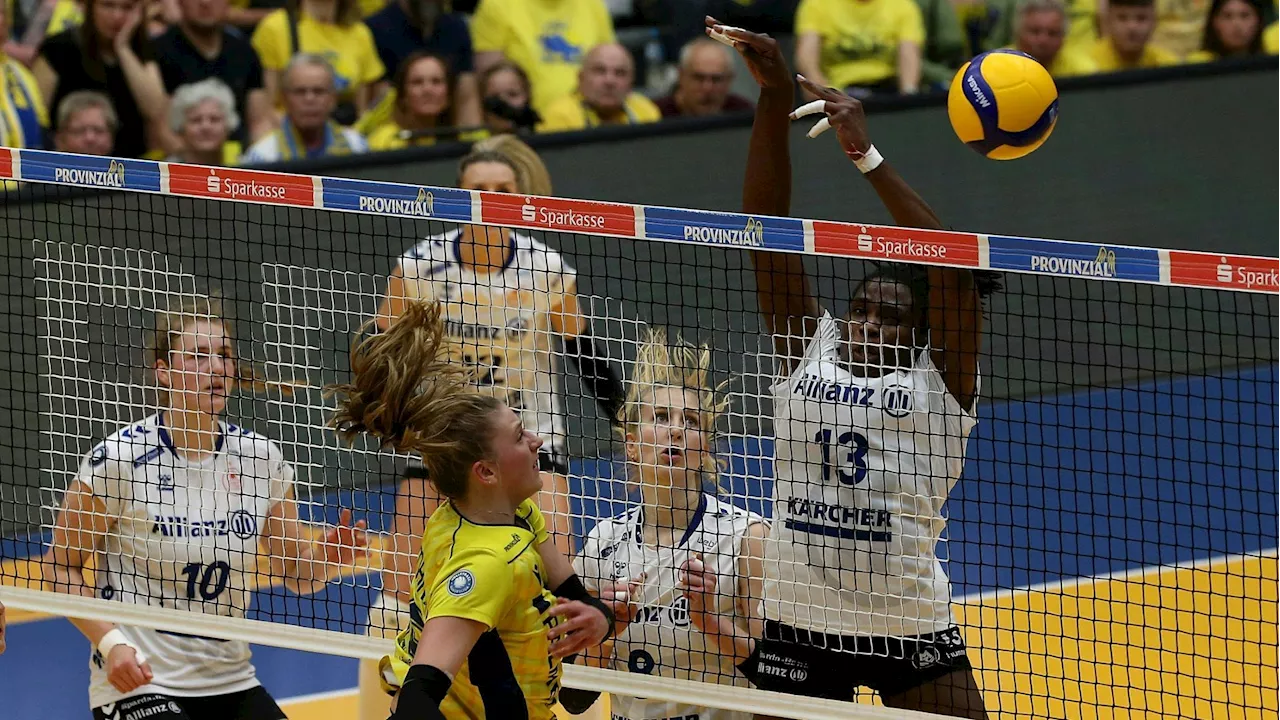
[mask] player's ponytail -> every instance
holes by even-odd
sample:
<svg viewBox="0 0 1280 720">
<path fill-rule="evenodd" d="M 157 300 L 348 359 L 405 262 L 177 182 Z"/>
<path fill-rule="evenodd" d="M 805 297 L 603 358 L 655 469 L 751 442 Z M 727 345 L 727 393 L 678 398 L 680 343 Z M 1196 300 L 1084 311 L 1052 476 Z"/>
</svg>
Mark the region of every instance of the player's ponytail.
<svg viewBox="0 0 1280 720">
<path fill-rule="evenodd" d="M 502 406 L 498 399 L 475 390 L 471 376 L 460 366 L 450 360 L 441 307 L 437 303 L 413 302 L 383 332 L 360 339 L 351 350 L 351 382 L 327 386 L 325 395 L 338 397 L 338 407 L 329 424 L 348 442 L 363 432 L 377 439 L 381 448 L 421 455 L 429 477 L 441 494 L 454 499 L 465 495 L 471 464 L 490 455 L 489 440 L 492 434 L 492 411 Z M 367 323 L 365 331 L 374 329 Z"/>
<path fill-rule="evenodd" d="M 671 341 L 663 328 L 649 328 L 638 350 L 625 400 L 617 418 L 620 435 L 634 433 L 641 420 L 641 408 L 652 401 L 653 394 L 658 388 L 669 387 L 693 391 L 698 396 L 698 410 L 701 416 L 701 426 L 713 442 L 719 418 L 728 409 L 727 380 L 715 386 L 711 384 L 712 352 L 708 345 L 694 346 L 678 336 Z M 713 459 L 706 471 L 714 475 L 719 469 Z"/>
</svg>

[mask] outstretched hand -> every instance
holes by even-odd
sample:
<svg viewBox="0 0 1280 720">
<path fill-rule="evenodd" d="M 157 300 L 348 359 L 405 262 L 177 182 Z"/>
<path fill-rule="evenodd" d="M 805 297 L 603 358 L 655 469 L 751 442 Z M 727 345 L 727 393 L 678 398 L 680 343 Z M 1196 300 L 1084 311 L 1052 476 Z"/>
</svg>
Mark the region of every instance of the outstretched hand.
<svg viewBox="0 0 1280 720">
<path fill-rule="evenodd" d="M 338 524 L 328 530 L 320 541 L 325 562 L 332 565 L 351 565 L 356 559 L 366 556 L 368 552 L 368 541 L 365 520 L 362 519 L 352 525 L 352 510 L 344 508 L 340 512 Z"/>
<path fill-rule="evenodd" d="M 871 146 L 864 109 L 860 101 L 836 89 L 821 87 L 801 76 L 796 75 L 802 87 L 818 99 L 801 106 L 791 113 L 792 120 L 824 112 L 824 117 L 810 129 L 807 137 L 814 138 L 834 127 L 842 147 L 846 154 L 855 161 L 862 159 Z"/>
<path fill-rule="evenodd" d="M 557 597 L 557 602 L 548 612 L 549 617 L 560 617 L 561 621 L 551 627 L 548 631 L 548 638 L 551 642 L 550 652 L 553 657 L 562 658 L 579 653 L 583 650 L 601 643 L 608 637 L 611 628 L 609 620 L 601 610 L 580 601 Z"/>
<path fill-rule="evenodd" d="M 762 89 L 790 89 L 793 85 L 789 69 L 776 41 L 768 35 L 755 33 L 739 28 L 724 25 L 711 16 L 706 16 L 704 21 L 706 26 L 705 31 L 709 37 L 732 47 L 742 56 L 750 72 Z"/>
</svg>

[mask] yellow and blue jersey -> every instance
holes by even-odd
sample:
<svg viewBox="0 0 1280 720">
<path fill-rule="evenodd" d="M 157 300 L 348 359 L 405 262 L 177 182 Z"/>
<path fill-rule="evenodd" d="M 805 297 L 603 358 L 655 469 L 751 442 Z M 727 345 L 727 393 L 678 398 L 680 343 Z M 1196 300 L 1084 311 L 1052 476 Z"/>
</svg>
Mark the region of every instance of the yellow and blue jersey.
<svg viewBox="0 0 1280 720">
<path fill-rule="evenodd" d="M 537 547 L 550 538 L 542 516 L 534 502 L 527 500 L 517 509 L 515 525 L 476 524 L 459 515 L 452 503 L 444 503 L 428 520 L 413 584 L 409 626 L 398 636 L 395 652 L 382 660 L 383 675 L 393 674 L 397 685 L 403 682 L 416 653 L 426 620 L 432 617 L 460 617 L 478 622 L 487 627 L 457 674 L 440 709 L 446 717 L 491 718 L 527 717 L 531 720 L 555 720 L 553 711 L 561 681 L 561 662 L 551 656 L 547 630 L 559 621 L 546 615 L 556 598 L 546 587 L 546 573 Z"/>
<path fill-rule="evenodd" d="M 3 97 L 0 101 L 0 144 L 9 147 L 42 149 L 44 142 L 44 128 L 50 125 L 42 97 L 32 72 L 20 63 L 0 53 L 0 69 L 3 73 L 4 83 Z"/>
</svg>

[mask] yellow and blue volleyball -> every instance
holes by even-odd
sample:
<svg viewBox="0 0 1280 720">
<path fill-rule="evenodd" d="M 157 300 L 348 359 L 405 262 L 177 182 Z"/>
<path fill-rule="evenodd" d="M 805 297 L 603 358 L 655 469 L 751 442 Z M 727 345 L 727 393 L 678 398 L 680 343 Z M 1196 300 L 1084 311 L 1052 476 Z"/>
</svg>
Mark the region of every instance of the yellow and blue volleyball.
<svg viewBox="0 0 1280 720">
<path fill-rule="evenodd" d="M 1030 55 L 1014 50 L 994 50 L 978 55 L 960 69 L 951 86 L 948 98 L 948 114 L 953 128 L 960 140 L 984 156 L 1001 161 L 1023 157 L 1041 146 L 1052 132 L 1057 120 L 1059 106 L 1056 86 L 1048 71 Z"/>
</svg>

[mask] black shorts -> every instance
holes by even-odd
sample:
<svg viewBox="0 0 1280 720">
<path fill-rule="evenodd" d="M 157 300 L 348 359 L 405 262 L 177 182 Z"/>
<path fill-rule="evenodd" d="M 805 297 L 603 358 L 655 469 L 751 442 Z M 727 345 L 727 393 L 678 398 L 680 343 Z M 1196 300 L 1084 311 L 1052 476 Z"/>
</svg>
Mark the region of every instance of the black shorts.
<svg viewBox="0 0 1280 720">
<path fill-rule="evenodd" d="M 765 621 L 764 636 L 756 645 L 756 686 L 761 689 L 842 701 L 853 701 L 857 687 L 865 686 L 885 696 L 893 696 L 955 671 L 971 668 L 959 627 L 953 626 L 940 632 L 907 638 L 848 636 L 819 633 L 792 627 L 773 621 Z"/>
<path fill-rule="evenodd" d="M 539 469 L 543 472 L 552 473 L 568 477 L 569 469 L 566 456 L 562 452 L 545 444 L 539 451 Z M 414 458 L 408 461 L 404 473 L 404 479 L 429 479 L 426 469 L 420 459 Z"/>
<path fill-rule="evenodd" d="M 93 709 L 93 720 L 285 720 L 287 717 L 264 687 L 258 686 L 244 691 L 220 695 L 193 697 L 179 697 L 150 693 L 131 697 Z"/>
</svg>

